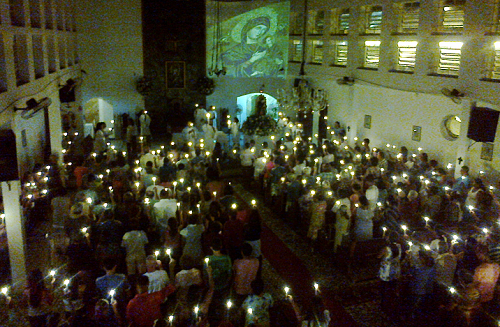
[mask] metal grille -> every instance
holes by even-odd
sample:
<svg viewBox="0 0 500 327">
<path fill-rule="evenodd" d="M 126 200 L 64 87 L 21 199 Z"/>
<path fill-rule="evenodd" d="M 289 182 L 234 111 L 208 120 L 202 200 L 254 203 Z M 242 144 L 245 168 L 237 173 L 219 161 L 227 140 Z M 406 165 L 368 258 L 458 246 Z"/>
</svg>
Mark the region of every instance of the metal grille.
<svg viewBox="0 0 500 327">
<path fill-rule="evenodd" d="M 382 16 L 382 7 L 380 6 L 373 6 L 367 8 L 366 17 L 367 17 L 366 22 L 367 22 L 365 30 L 365 33 L 370 34 L 380 34 L 381 30 Z"/>
<path fill-rule="evenodd" d="M 494 47 L 494 54 L 493 65 L 491 73 L 491 78 L 496 80 L 500 80 L 500 42 L 495 42 Z"/>
<path fill-rule="evenodd" d="M 440 56 L 439 59 L 439 65 L 437 73 L 443 74 L 454 75 L 458 75 L 460 67 L 461 48 L 463 43 L 461 42 L 440 42 L 439 45 Z"/>
<path fill-rule="evenodd" d="M 323 41 L 319 40 L 312 40 L 310 44 L 311 53 L 311 57 L 310 61 L 311 63 L 320 64 L 323 62 Z"/>
<path fill-rule="evenodd" d="M 404 3 L 402 7 L 401 18 L 400 32 L 405 33 L 415 33 L 419 26 L 420 2 L 410 2 L 408 3 Z"/>
<path fill-rule="evenodd" d="M 415 68 L 416 53 L 418 41 L 398 41 L 398 65 L 397 69 L 403 71 L 408 71 L 413 72 Z"/>
<path fill-rule="evenodd" d="M 300 40 L 290 40 L 290 55 L 289 60 L 291 61 L 298 62 L 302 61 L 302 49 L 303 51 L 302 41 Z"/>
<path fill-rule="evenodd" d="M 347 64 L 348 45 L 348 41 L 336 41 L 334 45 L 334 51 L 333 55 L 334 57 L 333 64 L 335 65 L 342 66 L 346 66 Z"/>
<path fill-rule="evenodd" d="M 442 15 L 442 26 L 445 31 L 460 31 L 463 29 L 464 17 L 464 10 L 465 0 L 446 0 L 444 3 Z"/>
<path fill-rule="evenodd" d="M 349 9 L 343 9 L 340 14 L 339 17 L 338 32 L 342 34 L 347 34 L 349 29 L 349 25 L 350 17 Z"/>
<path fill-rule="evenodd" d="M 380 41 L 365 41 L 365 54 L 364 67 L 369 68 L 378 68 L 379 64 L 380 45 Z"/>
</svg>

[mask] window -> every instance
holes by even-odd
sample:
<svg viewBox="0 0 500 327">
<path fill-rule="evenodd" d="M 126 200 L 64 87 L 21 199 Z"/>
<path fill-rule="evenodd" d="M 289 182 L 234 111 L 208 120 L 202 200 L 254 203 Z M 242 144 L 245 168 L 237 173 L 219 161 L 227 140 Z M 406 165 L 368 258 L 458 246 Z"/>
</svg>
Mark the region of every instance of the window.
<svg viewBox="0 0 500 327">
<path fill-rule="evenodd" d="M 302 53 L 303 49 L 302 42 L 301 40 L 290 40 L 290 51 L 289 60 L 293 62 L 301 62 L 302 60 Z"/>
<path fill-rule="evenodd" d="M 460 67 L 461 48 L 463 44 L 462 42 L 439 42 L 439 53 L 440 51 L 439 60 L 439 65 L 437 71 L 438 74 L 453 75 L 458 75 Z"/>
<path fill-rule="evenodd" d="M 45 22 L 45 28 L 48 29 L 52 29 L 53 27 L 52 7 L 52 3 L 51 0 L 45 0 L 44 3 Z"/>
<path fill-rule="evenodd" d="M 379 64 L 380 42 L 381 41 L 365 41 L 365 48 L 364 67 L 367 68 L 373 68 L 378 69 Z"/>
<path fill-rule="evenodd" d="M 7 69 L 5 59 L 5 52 L 4 45 L 3 36 L 0 32 L 0 93 L 8 91 L 7 90 Z"/>
<path fill-rule="evenodd" d="M 290 23 L 290 34 L 294 35 L 298 35 L 302 34 L 304 21 L 303 22 L 304 17 L 302 12 L 291 12 Z"/>
<path fill-rule="evenodd" d="M 41 35 L 33 35 L 32 38 L 32 42 L 33 58 L 34 62 L 35 78 L 40 78 L 44 76 L 45 74 L 44 62 L 44 58 L 43 39 Z"/>
<path fill-rule="evenodd" d="M 397 70 L 404 71 L 413 72 L 415 68 L 416 53 L 417 45 L 418 41 L 398 41 L 398 57 Z"/>
<path fill-rule="evenodd" d="M 491 73 L 491 79 L 500 80 L 500 42 L 495 42 L 494 45 L 494 52 L 493 63 Z"/>
<path fill-rule="evenodd" d="M 418 29 L 419 25 L 420 3 L 418 2 L 406 2 L 408 3 L 396 4 L 399 14 L 399 18 L 398 33 L 411 34 L 416 33 Z"/>
<path fill-rule="evenodd" d="M 450 141 L 454 141 L 455 140 L 459 137 L 461 129 L 461 119 L 456 115 L 448 115 L 442 120 L 440 128 L 442 134 L 444 138 Z"/>
<path fill-rule="evenodd" d="M 336 34 L 348 34 L 349 29 L 350 17 L 350 13 L 349 8 L 344 8 L 346 9 L 332 9 L 331 12 L 331 18 L 330 33 L 335 35 Z"/>
<path fill-rule="evenodd" d="M 11 23 L 14 26 L 25 26 L 24 5 L 24 4 L 22 0 L 9 0 Z"/>
<path fill-rule="evenodd" d="M 347 41 L 333 41 L 331 53 L 333 59 L 332 61 L 332 65 L 339 66 L 345 66 L 347 65 L 348 43 Z"/>
<path fill-rule="evenodd" d="M 442 32 L 461 32 L 463 28 L 464 18 L 464 12 L 465 0 L 445 0 L 443 4 L 442 11 Z"/>
<path fill-rule="evenodd" d="M 25 84 L 29 82 L 29 67 L 28 52 L 26 36 L 21 34 L 17 35 L 17 33 L 14 37 L 14 42 L 13 46 L 14 54 L 14 62 L 16 78 L 16 85 L 19 86 Z"/>
<path fill-rule="evenodd" d="M 365 26 L 364 33 L 369 34 L 380 34 L 381 30 L 382 16 L 382 7 L 380 6 L 369 6 L 365 7 L 365 22 L 366 22 Z"/>
<path fill-rule="evenodd" d="M 30 0 L 29 3 L 31 27 L 37 28 L 41 28 L 41 11 L 40 0 Z"/>
<path fill-rule="evenodd" d="M 310 57 L 309 62 L 315 64 L 322 64 L 323 60 L 323 41 L 319 40 L 313 40 L 308 42 L 309 44 L 309 49 Z"/>
<path fill-rule="evenodd" d="M 325 13 L 326 12 L 322 11 L 310 10 L 308 16 L 307 28 L 308 34 L 322 35 L 324 31 L 325 15 Z"/>
</svg>

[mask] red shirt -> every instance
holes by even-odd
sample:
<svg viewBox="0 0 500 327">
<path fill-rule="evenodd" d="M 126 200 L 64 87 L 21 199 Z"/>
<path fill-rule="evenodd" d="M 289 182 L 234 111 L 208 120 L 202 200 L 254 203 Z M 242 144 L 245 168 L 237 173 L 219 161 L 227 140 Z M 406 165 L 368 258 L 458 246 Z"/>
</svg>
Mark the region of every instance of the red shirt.
<svg viewBox="0 0 500 327">
<path fill-rule="evenodd" d="M 126 313 L 129 324 L 134 327 L 152 327 L 155 320 L 162 318 L 160 306 L 168 295 L 172 293 L 175 289 L 170 285 L 161 291 L 150 293 L 146 292 L 141 294 L 138 294 L 128 303 Z"/>
</svg>

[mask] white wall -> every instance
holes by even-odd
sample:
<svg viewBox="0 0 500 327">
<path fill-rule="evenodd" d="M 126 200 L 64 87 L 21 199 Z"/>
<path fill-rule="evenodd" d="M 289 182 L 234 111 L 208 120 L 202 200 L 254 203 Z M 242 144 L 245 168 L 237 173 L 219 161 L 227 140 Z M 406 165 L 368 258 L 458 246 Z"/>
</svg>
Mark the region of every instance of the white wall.
<svg viewBox="0 0 500 327">
<path fill-rule="evenodd" d="M 143 97 L 135 90 L 135 80 L 143 74 L 142 20 L 141 15 L 141 1 L 135 0 L 81 0 L 76 3 L 78 8 L 77 13 L 77 23 L 79 34 L 78 48 L 81 61 L 81 66 L 88 74 L 82 87 L 82 103 L 97 97 L 102 98 L 113 106 L 115 113 L 133 113 L 137 107 L 144 107 Z"/>
</svg>

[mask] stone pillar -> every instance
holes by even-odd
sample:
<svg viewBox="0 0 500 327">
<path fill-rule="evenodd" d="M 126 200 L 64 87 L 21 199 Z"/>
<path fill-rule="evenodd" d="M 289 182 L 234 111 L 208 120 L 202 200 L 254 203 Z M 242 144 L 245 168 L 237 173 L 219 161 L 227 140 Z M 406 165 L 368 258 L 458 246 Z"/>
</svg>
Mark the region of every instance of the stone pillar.
<svg viewBox="0 0 500 327">
<path fill-rule="evenodd" d="M 9 251 L 9 256 L 11 268 L 11 275 L 13 283 L 17 289 L 21 289 L 25 287 L 27 278 L 26 263 L 26 252 L 24 226 L 22 215 L 20 200 L 21 190 L 20 181 L 11 181 L 7 182 L 1 182 L 5 216 L 5 222 L 7 234 Z"/>
</svg>

